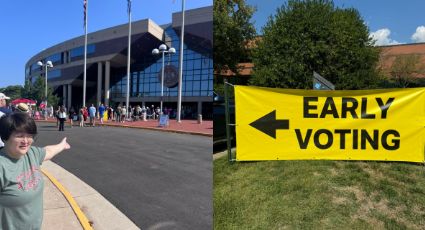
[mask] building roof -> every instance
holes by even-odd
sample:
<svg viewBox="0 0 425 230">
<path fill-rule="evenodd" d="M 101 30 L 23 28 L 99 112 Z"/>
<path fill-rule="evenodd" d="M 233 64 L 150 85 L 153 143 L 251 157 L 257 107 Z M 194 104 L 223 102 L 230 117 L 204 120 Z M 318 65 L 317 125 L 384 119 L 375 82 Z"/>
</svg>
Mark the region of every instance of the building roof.
<svg viewBox="0 0 425 230">
<path fill-rule="evenodd" d="M 425 43 L 413 43 L 411 44 L 404 44 L 385 46 L 380 46 L 381 50 L 379 67 L 386 73 L 388 73 L 391 71 L 391 67 L 395 61 L 396 57 L 406 55 L 419 55 L 419 64 L 425 66 Z M 425 78 L 425 70 L 422 70 L 422 72 L 416 73 L 415 77 Z"/>
<path fill-rule="evenodd" d="M 239 70 L 240 68 L 239 75 L 240 76 L 250 76 L 252 73 L 252 69 L 254 66 L 254 64 L 252 63 L 239 63 L 238 66 Z M 226 71 L 222 71 L 220 75 L 225 76 L 236 76 L 236 75 L 233 71 L 229 70 L 224 70 Z"/>
<path fill-rule="evenodd" d="M 381 46 L 377 47 L 382 50 L 381 51 L 379 63 L 379 67 L 386 73 L 389 73 L 392 65 L 397 56 L 406 55 L 419 55 L 420 64 L 425 65 L 425 43 L 413 43 L 411 44 L 402 44 L 385 46 Z M 252 73 L 254 65 L 253 63 L 240 63 L 238 66 L 240 69 L 238 76 L 243 77 L 249 77 Z M 230 77 L 231 76 L 237 76 L 236 74 L 229 70 L 221 72 L 221 75 Z M 248 48 L 252 48 L 255 46 L 255 42 L 262 39 L 258 36 L 254 41 L 247 43 Z M 425 72 L 421 72 L 414 75 L 417 77 L 425 78 Z"/>
</svg>

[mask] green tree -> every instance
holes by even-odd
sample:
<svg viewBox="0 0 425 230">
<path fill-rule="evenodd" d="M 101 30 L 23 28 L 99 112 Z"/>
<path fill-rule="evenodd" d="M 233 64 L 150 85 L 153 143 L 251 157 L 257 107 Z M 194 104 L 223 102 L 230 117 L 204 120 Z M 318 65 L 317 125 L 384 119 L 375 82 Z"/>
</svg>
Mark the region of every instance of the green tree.
<svg viewBox="0 0 425 230">
<path fill-rule="evenodd" d="M 333 83 L 337 89 L 358 89 L 375 87 L 378 82 L 378 74 L 376 68 L 379 58 L 379 50 L 373 47 L 373 42 L 369 37 L 368 29 L 357 10 L 352 8 L 344 9 L 336 8 L 331 0 L 289 0 L 288 3 L 278 8 L 275 16 L 269 18 L 268 22 L 263 29 L 264 35 L 261 40 L 257 41 L 257 47 L 253 52 L 254 72 L 249 84 L 263 86 L 285 88 L 299 88 L 308 89 L 312 88 L 312 76 L 315 71 Z"/>
<path fill-rule="evenodd" d="M 421 73 L 423 74 L 425 70 L 425 66 L 421 63 L 419 55 L 415 54 L 411 54 L 409 55 L 401 55 L 396 57 L 390 69 L 390 74 L 391 78 L 395 81 L 397 87 L 405 88 L 415 83 L 417 79 L 415 76 Z"/>
<path fill-rule="evenodd" d="M 218 73 L 226 70 L 230 70 L 237 74 L 238 72 L 238 63 L 245 61 L 249 58 L 248 50 L 246 42 L 251 40 L 256 36 L 255 28 L 250 21 L 255 9 L 245 3 L 245 0 L 215 0 L 213 8 L 214 13 L 213 18 L 214 56 L 213 54 L 214 62 L 214 70 Z"/>
<path fill-rule="evenodd" d="M 32 85 L 32 83 L 28 81 L 26 82 L 22 91 L 21 97 L 36 100 L 38 105 L 43 101 L 45 100 L 45 78 L 41 77 L 38 77 Z M 53 95 L 53 89 L 50 87 L 48 87 L 47 95 L 48 101 L 48 105 L 52 105 L 54 106 L 58 105 L 59 99 L 56 95 Z"/>
<path fill-rule="evenodd" d="M 4 88 L 0 88 L 0 92 L 4 93 L 6 95 L 12 99 L 10 100 L 13 100 L 21 97 L 21 93 L 23 88 L 19 85 L 15 85 L 11 86 L 8 86 Z"/>
</svg>

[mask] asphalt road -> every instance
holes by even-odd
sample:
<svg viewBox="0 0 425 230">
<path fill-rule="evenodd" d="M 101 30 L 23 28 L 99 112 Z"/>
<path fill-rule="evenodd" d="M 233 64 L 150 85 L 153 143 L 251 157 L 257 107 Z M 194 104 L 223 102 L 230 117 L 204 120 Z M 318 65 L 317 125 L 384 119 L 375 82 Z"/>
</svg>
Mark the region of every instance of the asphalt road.
<svg viewBox="0 0 425 230">
<path fill-rule="evenodd" d="M 45 123 L 38 123 L 39 134 L 34 145 L 41 146 L 58 143 L 63 137 L 67 136 L 71 149 L 55 157 L 53 161 L 72 173 L 91 186 L 99 192 L 134 222 L 140 229 L 180 229 L 184 230 L 191 229 L 212 229 L 212 138 L 199 136 L 138 129 L 106 127 L 91 127 L 81 128 L 75 126 L 71 129 L 66 126 L 64 132 L 57 131 L 55 124 Z"/>
</svg>

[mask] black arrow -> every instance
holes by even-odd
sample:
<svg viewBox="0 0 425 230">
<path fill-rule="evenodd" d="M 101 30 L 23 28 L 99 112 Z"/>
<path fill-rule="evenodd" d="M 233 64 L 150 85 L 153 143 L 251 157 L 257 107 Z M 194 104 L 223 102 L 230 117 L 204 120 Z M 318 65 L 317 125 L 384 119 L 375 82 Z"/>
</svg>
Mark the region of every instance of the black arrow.
<svg viewBox="0 0 425 230">
<path fill-rule="evenodd" d="M 276 139 L 276 130 L 279 129 L 289 129 L 289 120 L 277 120 L 276 117 L 276 110 L 274 110 L 266 115 L 251 123 L 250 125 L 255 128 L 264 133 Z"/>
</svg>

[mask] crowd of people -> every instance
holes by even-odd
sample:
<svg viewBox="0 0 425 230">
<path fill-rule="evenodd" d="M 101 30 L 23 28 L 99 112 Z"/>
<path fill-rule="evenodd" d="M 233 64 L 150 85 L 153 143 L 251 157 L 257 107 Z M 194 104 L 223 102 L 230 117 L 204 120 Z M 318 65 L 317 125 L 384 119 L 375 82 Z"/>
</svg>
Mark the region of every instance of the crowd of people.
<svg viewBox="0 0 425 230">
<path fill-rule="evenodd" d="M 64 110 L 70 123 L 71 128 L 74 122 L 78 122 L 80 127 L 91 126 L 95 126 L 97 122 L 103 124 L 104 121 L 115 122 L 120 122 L 122 123 L 130 121 L 144 120 L 145 121 L 149 119 L 158 119 L 160 114 L 159 106 L 155 108 L 152 104 L 152 107 L 138 106 L 132 106 L 127 110 L 126 106 L 118 105 L 115 109 L 113 108 L 102 104 L 98 107 L 95 107 L 92 103 L 90 107 L 81 107 L 78 111 L 71 107 L 68 112 L 65 107 L 61 106 L 53 114 L 58 114 L 61 109 Z M 164 114 L 168 115 L 174 111 L 171 109 L 165 108 L 163 112 Z M 58 121 L 60 124 L 60 120 L 58 117 Z"/>
<path fill-rule="evenodd" d="M 119 122 L 121 123 L 142 120 L 142 121 L 153 120 L 158 120 L 161 113 L 160 108 L 153 105 L 149 106 L 139 106 L 141 105 L 131 106 L 127 109 L 125 105 L 120 104 L 115 107 L 107 106 L 101 104 L 96 108 L 93 103 L 88 107 L 84 107 L 77 109 L 73 107 L 69 108 L 69 109 L 64 106 L 59 106 L 56 108 L 50 105 L 41 109 L 35 106 L 30 106 L 23 103 L 20 103 L 14 106 L 7 106 L 6 101 L 4 104 L 0 106 L 0 115 L 18 110 L 22 111 L 23 110 L 31 117 L 35 120 L 54 118 L 57 120 L 57 127 L 59 131 L 64 131 L 66 124 L 69 123 L 69 127 L 72 128 L 75 122 L 81 127 L 91 126 L 94 127 L 98 123 L 102 124 L 106 121 L 111 122 Z M 170 118 L 175 117 L 176 113 L 175 109 L 164 107 L 162 113 L 166 115 Z M 4 94 L 0 94 L 0 98 L 10 99 L 4 95 Z"/>
<path fill-rule="evenodd" d="M 29 114 L 36 119 L 43 119 L 44 116 L 52 118 L 52 117 L 56 118 L 59 131 L 63 131 L 66 122 L 68 121 L 71 128 L 76 121 L 80 127 L 92 126 L 93 128 L 98 123 L 102 124 L 106 121 L 111 122 L 118 122 L 122 123 L 141 120 L 145 121 L 150 120 L 158 120 L 161 113 L 160 108 L 153 105 L 149 107 L 137 105 L 138 106 L 130 106 L 128 111 L 126 107 L 127 106 L 119 105 L 115 108 L 101 104 L 97 107 L 92 104 L 88 107 L 83 107 L 77 110 L 72 107 L 68 110 L 65 106 L 60 106 L 55 110 L 48 107 L 45 112 L 41 118 L 37 112 L 30 109 Z M 165 107 L 163 111 L 163 114 L 171 116 L 175 114 L 175 110 Z M 50 116 L 50 110 L 53 111 Z"/>
</svg>

